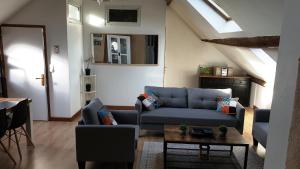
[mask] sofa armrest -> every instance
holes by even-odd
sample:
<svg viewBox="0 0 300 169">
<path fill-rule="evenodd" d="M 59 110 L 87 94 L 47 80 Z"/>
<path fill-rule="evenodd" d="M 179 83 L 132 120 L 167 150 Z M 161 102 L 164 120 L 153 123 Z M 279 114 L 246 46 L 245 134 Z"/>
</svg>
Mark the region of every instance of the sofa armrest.
<svg viewBox="0 0 300 169">
<path fill-rule="evenodd" d="M 237 127 L 237 128 L 242 135 L 243 131 L 244 125 L 245 112 L 245 108 L 239 103 L 237 103 L 236 110 L 236 118 L 238 119 L 239 123 Z"/>
<path fill-rule="evenodd" d="M 81 125 L 76 127 L 75 131 L 76 137 L 76 149 L 77 161 L 97 161 L 102 162 L 100 161 L 107 162 L 134 162 L 135 144 L 135 125 L 119 125 L 115 126 L 95 125 Z"/>
<path fill-rule="evenodd" d="M 120 124 L 138 124 L 138 112 L 135 110 L 112 110 L 111 112 L 113 116 L 119 125 Z"/>
<path fill-rule="evenodd" d="M 138 98 L 135 104 L 135 109 L 138 113 L 142 113 L 143 111 L 143 104 L 142 103 Z"/>
<path fill-rule="evenodd" d="M 255 109 L 254 112 L 254 122 L 269 122 L 270 114 L 270 109 Z"/>
</svg>

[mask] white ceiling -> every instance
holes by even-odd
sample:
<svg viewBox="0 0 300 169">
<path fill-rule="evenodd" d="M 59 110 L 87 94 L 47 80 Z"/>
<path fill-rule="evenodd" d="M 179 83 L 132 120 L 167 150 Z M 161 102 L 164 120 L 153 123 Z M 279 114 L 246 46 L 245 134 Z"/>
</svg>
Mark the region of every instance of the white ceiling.
<svg viewBox="0 0 300 169">
<path fill-rule="evenodd" d="M 7 19 L 13 15 L 21 8 L 26 5 L 29 1 L 32 1 L 30 0 L 0 0 L 0 24 L 4 22 Z"/>
</svg>

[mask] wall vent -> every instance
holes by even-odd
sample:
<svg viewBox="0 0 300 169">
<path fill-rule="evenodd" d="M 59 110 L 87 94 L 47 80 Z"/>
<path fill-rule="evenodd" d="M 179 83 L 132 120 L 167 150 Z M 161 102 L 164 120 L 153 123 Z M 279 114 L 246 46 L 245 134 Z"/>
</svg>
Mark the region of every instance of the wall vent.
<svg viewBox="0 0 300 169">
<path fill-rule="evenodd" d="M 106 23 L 109 24 L 117 24 L 134 25 L 139 25 L 140 23 L 140 8 L 138 7 L 107 7 L 106 12 Z"/>
</svg>

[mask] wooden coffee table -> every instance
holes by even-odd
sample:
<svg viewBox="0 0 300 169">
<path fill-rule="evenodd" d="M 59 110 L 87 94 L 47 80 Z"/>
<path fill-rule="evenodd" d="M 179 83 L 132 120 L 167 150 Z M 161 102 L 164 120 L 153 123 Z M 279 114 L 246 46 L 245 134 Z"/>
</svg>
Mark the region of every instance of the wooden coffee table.
<svg viewBox="0 0 300 169">
<path fill-rule="evenodd" d="M 232 127 L 228 127 L 228 131 L 226 137 L 222 139 L 219 135 L 219 131 L 218 127 L 205 127 L 205 126 L 202 128 L 211 128 L 213 129 L 214 137 L 210 138 L 206 138 L 196 137 L 189 134 L 185 135 L 182 135 L 178 125 L 165 125 L 164 128 L 164 151 L 163 149 L 164 157 L 164 169 L 168 168 L 167 167 L 167 159 L 168 143 L 187 144 L 196 144 L 201 146 L 205 146 L 209 147 L 210 145 L 221 146 L 230 146 L 230 155 L 232 155 L 233 147 L 243 147 L 245 148 L 244 161 L 243 169 L 247 169 L 247 161 L 248 157 L 249 145 L 243 137 L 236 129 Z M 189 130 L 192 127 L 200 127 L 198 126 L 188 126 Z"/>
</svg>

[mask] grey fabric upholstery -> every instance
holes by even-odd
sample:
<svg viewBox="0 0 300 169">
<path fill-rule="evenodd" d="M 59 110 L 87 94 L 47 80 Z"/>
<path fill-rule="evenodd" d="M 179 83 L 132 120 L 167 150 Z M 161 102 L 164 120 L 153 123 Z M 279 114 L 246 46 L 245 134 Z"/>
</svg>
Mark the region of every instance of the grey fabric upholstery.
<svg viewBox="0 0 300 169">
<path fill-rule="evenodd" d="M 253 128 L 252 133 L 253 133 L 253 137 L 265 147 L 266 147 L 268 134 L 269 126 L 269 124 L 265 122 L 257 122 L 253 124 Z"/>
<path fill-rule="evenodd" d="M 259 141 L 257 142 L 261 143 L 265 148 L 267 144 L 267 140 L 268 134 L 269 126 L 270 110 L 268 109 L 256 109 L 254 112 L 254 117 L 252 133 L 254 140 Z"/>
<path fill-rule="evenodd" d="M 111 112 L 114 118 L 117 122 L 119 124 L 138 124 L 138 112 L 134 110 L 112 110 Z"/>
<path fill-rule="evenodd" d="M 232 95 L 232 91 L 229 87 L 229 89 L 211 89 L 193 88 L 189 88 L 188 90 L 187 88 L 188 96 L 188 107 L 194 109 L 207 109 L 216 110 L 217 108 L 217 98 L 220 97 L 225 97 L 230 98 Z"/>
<path fill-rule="evenodd" d="M 152 111 L 150 111 L 141 115 L 140 120 L 141 118 L 141 123 L 145 124 L 149 123 L 160 124 L 179 124 L 184 123 L 190 125 L 216 126 L 221 125 L 233 126 L 234 127 L 237 125 L 238 121 L 234 116 L 226 115 L 223 113 L 218 112 L 214 110 L 203 109 L 173 108 L 160 108 Z"/>
<path fill-rule="evenodd" d="M 100 125 L 85 125 L 81 126 L 76 126 L 76 147 L 77 161 L 86 161 L 109 162 L 134 162 L 135 140 L 135 132 L 136 126 L 134 125 L 110 126 Z"/>
<path fill-rule="evenodd" d="M 143 111 L 142 107 L 143 107 L 142 103 L 138 98 L 135 104 L 135 110 L 139 113 L 141 113 Z"/>
<path fill-rule="evenodd" d="M 217 126 L 221 124 L 234 127 L 242 134 L 244 125 L 245 109 L 242 105 L 238 103 L 236 109 L 236 115 L 226 115 L 215 111 L 217 108 L 217 96 L 226 97 L 231 97 L 231 89 L 210 89 L 174 88 L 152 87 L 146 86 L 144 91 L 150 90 L 157 96 L 167 104 L 159 108 L 152 111 L 142 111 L 142 102 L 138 100 L 135 105 L 137 111 L 139 116 L 140 127 L 141 129 L 162 130 L 164 124 L 174 124 L 178 125 L 184 123 L 192 125 L 196 125 Z"/>
<path fill-rule="evenodd" d="M 158 87 L 146 86 L 145 89 L 145 91 L 150 91 L 154 93 L 163 103 L 162 107 L 166 107 L 181 108 L 186 108 L 187 106 L 187 92 L 185 88 L 168 88 Z"/>
<path fill-rule="evenodd" d="M 269 122 L 270 114 L 270 109 L 256 109 L 254 112 L 254 122 Z"/>
<path fill-rule="evenodd" d="M 240 133 L 243 133 L 244 127 L 245 110 L 245 108 L 239 103 L 238 103 L 236 109 L 236 118 L 238 119 L 238 123 L 236 127 Z"/>
<path fill-rule="evenodd" d="M 87 106 L 85 106 L 82 110 L 82 120 L 83 120 L 85 124 L 90 125 L 98 125 L 100 124 L 98 116 L 97 111 L 103 107 L 103 103 L 97 98 L 92 100 L 91 101 Z"/>
<path fill-rule="evenodd" d="M 101 108 L 105 108 L 99 99 L 94 99 L 83 109 L 82 114 L 82 119 L 79 123 L 75 130 L 76 136 L 76 156 L 78 163 L 79 169 L 84 169 L 86 161 L 109 162 L 125 162 L 131 165 L 133 164 L 135 155 L 135 148 L 137 147 L 137 143 L 139 135 L 138 118 L 138 112 L 133 110 L 133 111 L 122 110 L 112 111 L 111 110 L 112 114 L 119 125 L 114 126 L 112 125 L 100 125 L 96 122 L 96 118 L 98 121 L 98 115 L 97 111 Z"/>
</svg>

